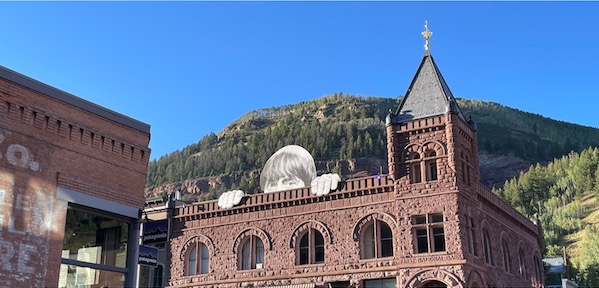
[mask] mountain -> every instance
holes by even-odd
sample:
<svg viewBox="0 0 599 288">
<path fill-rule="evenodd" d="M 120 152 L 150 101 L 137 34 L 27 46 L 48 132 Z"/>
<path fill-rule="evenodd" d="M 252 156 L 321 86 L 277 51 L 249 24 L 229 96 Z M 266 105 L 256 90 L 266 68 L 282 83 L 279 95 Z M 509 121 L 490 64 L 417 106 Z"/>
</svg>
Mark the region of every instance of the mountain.
<svg viewBox="0 0 599 288">
<path fill-rule="evenodd" d="M 215 198 L 219 192 L 238 189 L 251 193 L 258 192 L 259 171 L 270 155 L 285 145 L 296 144 L 304 147 L 312 154 L 316 161 L 318 173 L 336 172 L 346 178 L 387 172 L 386 138 L 384 120 L 389 110 L 396 110 L 402 98 L 359 97 L 337 93 L 314 100 L 294 104 L 251 111 L 232 123 L 217 135 L 212 133 L 203 137 L 200 141 L 150 162 L 148 172 L 146 196 L 151 197 L 177 190 L 183 191 L 184 200 Z M 458 99 L 458 103 L 465 115 L 477 123 L 482 183 L 490 187 L 501 187 L 506 180 L 529 168 L 534 163 L 546 163 L 571 151 L 581 151 L 585 148 L 599 146 L 599 129 L 554 120 L 535 114 L 524 112 L 495 103 L 475 100 Z"/>
</svg>

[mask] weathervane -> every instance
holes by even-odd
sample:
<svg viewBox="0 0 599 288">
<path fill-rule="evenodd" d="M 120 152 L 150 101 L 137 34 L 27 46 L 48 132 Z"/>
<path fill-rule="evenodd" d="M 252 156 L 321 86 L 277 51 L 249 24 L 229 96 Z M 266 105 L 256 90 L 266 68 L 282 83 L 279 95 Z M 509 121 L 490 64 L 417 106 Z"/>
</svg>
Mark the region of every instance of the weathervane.
<svg viewBox="0 0 599 288">
<path fill-rule="evenodd" d="M 425 22 L 425 26 L 424 24 L 425 30 L 422 34 L 425 40 L 425 46 L 424 44 L 425 50 L 429 50 L 429 40 L 433 33 L 429 30 L 428 25 L 428 23 L 426 19 Z"/>
</svg>

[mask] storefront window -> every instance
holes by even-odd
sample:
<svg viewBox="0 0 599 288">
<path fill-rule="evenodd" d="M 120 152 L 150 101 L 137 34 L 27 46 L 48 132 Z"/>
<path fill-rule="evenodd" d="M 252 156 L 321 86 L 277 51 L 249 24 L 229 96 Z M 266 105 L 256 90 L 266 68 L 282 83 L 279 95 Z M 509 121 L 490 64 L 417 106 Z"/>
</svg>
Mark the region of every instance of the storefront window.
<svg viewBox="0 0 599 288">
<path fill-rule="evenodd" d="M 93 214 L 75 209 L 69 208 L 67 212 L 67 217 L 65 229 L 65 234 L 63 242 L 63 257 L 79 261 L 121 267 L 126 267 L 127 244 L 128 232 L 128 223 Z"/>
<path fill-rule="evenodd" d="M 125 220 L 118 217 L 77 206 L 69 206 L 67 213 L 64 238 L 63 239 L 62 262 L 59 279 L 59 287 L 124 287 L 127 271 L 128 236 L 131 224 Z"/>
<path fill-rule="evenodd" d="M 94 269 L 87 267 L 80 267 L 73 265 L 69 265 L 61 264 L 59 282 L 59 287 L 125 287 L 125 273 L 123 273 Z"/>
</svg>

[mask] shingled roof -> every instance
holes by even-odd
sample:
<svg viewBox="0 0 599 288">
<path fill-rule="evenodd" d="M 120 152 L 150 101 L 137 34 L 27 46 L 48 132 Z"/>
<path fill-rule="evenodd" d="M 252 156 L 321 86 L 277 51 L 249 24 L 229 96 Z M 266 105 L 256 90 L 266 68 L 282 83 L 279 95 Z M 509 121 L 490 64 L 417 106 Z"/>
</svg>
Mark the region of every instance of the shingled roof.
<svg viewBox="0 0 599 288">
<path fill-rule="evenodd" d="M 464 116 L 449 88 L 435 63 L 434 59 L 428 50 L 426 50 L 420 65 L 396 113 L 398 122 L 403 122 L 437 115 L 441 115 L 451 111 L 457 113 L 462 120 L 466 121 Z"/>
</svg>

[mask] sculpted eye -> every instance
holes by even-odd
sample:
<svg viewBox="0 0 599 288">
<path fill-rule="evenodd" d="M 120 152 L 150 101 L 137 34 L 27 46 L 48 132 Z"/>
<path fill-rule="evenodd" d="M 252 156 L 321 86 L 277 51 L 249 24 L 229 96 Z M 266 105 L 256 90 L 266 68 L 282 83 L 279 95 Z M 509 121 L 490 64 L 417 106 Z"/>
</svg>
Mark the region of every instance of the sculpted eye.
<svg viewBox="0 0 599 288">
<path fill-rule="evenodd" d="M 287 186 L 291 185 L 295 185 L 298 184 L 299 180 L 300 179 L 292 178 L 287 178 L 283 180 L 282 184 Z"/>
<path fill-rule="evenodd" d="M 281 186 L 286 189 L 303 187 L 304 186 L 304 182 L 299 178 L 294 176 L 292 177 L 287 177 L 281 180 Z"/>
</svg>

